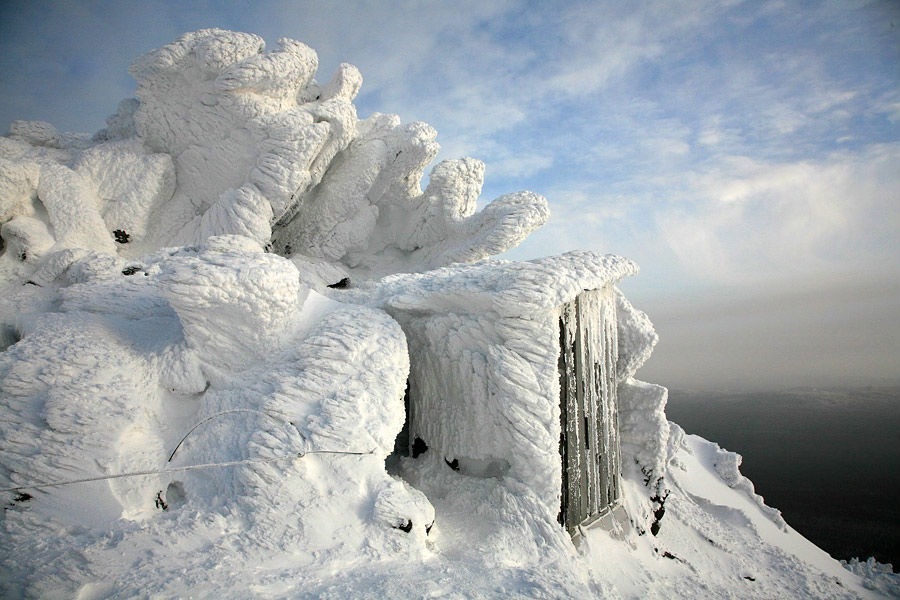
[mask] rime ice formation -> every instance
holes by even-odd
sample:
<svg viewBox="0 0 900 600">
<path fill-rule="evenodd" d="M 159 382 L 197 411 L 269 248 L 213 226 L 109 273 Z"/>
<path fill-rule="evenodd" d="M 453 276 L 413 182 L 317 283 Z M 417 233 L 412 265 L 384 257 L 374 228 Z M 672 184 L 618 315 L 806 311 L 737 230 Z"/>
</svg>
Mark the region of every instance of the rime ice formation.
<svg viewBox="0 0 900 600">
<path fill-rule="evenodd" d="M 357 69 L 344 63 L 327 84 L 316 82 L 317 53 L 300 42 L 282 38 L 277 49 L 267 53 L 259 36 L 202 29 L 137 59 L 130 70 L 137 82 L 136 98 L 123 101 L 104 129 L 91 138 L 59 134 L 49 123 L 15 122 L 0 146 L 0 192 L 3 196 L 3 240 L 10 248 L 4 270 L 27 275 L 28 268 L 65 249 L 87 249 L 135 257 L 162 247 L 197 244 L 214 235 L 242 235 L 329 277 L 348 271 L 378 276 L 399 270 L 417 271 L 455 262 L 476 260 L 508 250 L 549 217 L 546 200 L 528 192 L 507 195 L 475 212 L 483 180 L 483 164 L 473 159 L 445 161 L 433 168 L 427 189 L 421 190 L 419 182 L 438 149 L 435 130 L 423 123 L 401 124 L 397 117 L 377 114 L 360 121 L 352 102 L 363 81 Z"/>
<path fill-rule="evenodd" d="M 485 167 L 471 158 L 436 164 L 423 191 L 419 182 L 437 150 L 433 128 L 380 113 L 360 120 L 352 102 L 362 83 L 357 69 L 343 64 L 327 84 L 316 82 L 317 55 L 302 43 L 284 39 L 270 52 L 256 35 L 202 29 L 137 59 L 131 70 L 138 89 L 94 136 L 61 133 L 45 122 L 15 122 L 0 143 L 0 483 L 5 507 L 0 519 L 0 596 L 7 597 L 498 597 L 775 597 L 785 590 L 816 599 L 865 597 L 898 589 L 891 575 L 873 564 L 842 566 L 790 529 L 739 473 L 739 458 L 665 420 L 666 389 L 635 378 L 657 341 L 652 324 L 615 286 L 638 268 L 624 257 L 581 252 L 521 263 L 486 259 L 515 245 L 549 217 L 545 200 L 528 192 L 505 195 L 476 212 Z M 606 403 L 599 415 L 621 468 L 605 481 L 613 502 L 592 530 L 559 519 L 574 484 L 564 448 L 588 421 L 563 406 L 602 391 Z M 575 302 L 583 322 L 564 318 Z"/>
</svg>

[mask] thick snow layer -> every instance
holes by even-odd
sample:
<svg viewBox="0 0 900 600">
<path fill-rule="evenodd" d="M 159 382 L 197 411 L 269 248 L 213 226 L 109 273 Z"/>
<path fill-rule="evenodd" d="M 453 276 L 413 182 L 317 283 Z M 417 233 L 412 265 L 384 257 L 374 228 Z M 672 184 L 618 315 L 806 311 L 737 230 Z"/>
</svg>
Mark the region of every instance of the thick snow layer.
<svg viewBox="0 0 900 600">
<path fill-rule="evenodd" d="M 0 142 L 0 490 L 0 596 L 5 598 L 210 597 L 234 598 L 537 597 L 771 597 L 858 598 L 900 593 L 897 577 L 872 562 L 841 565 L 794 532 L 739 473 L 740 457 L 685 433 L 665 419 L 666 389 L 634 378 L 657 341 L 652 325 L 614 286 L 637 267 L 622 257 L 581 252 L 524 263 L 483 260 L 516 244 L 549 216 L 546 201 L 528 192 L 509 194 L 476 211 L 484 165 L 470 158 L 435 165 L 424 191 L 419 184 L 437 149 L 433 128 L 385 114 L 359 120 L 352 102 L 363 80 L 354 66 L 342 65 L 327 84 L 316 82 L 317 54 L 302 43 L 285 39 L 271 52 L 256 35 L 204 29 L 185 35 L 133 63 L 137 91 L 95 136 L 61 133 L 48 123 L 16 121 Z M 618 325 L 591 338 L 596 346 L 609 339 L 607 379 L 616 382 L 621 453 L 621 505 L 601 529 L 579 530 L 574 540 L 559 522 L 561 479 L 559 382 L 560 310 L 586 290 L 599 290 L 593 302 Z M 393 453 L 406 422 L 431 445 L 410 458 Z"/>
<path fill-rule="evenodd" d="M 424 273 L 402 274 L 386 277 L 377 282 L 363 283 L 345 292 L 335 292 L 340 298 L 350 301 L 374 303 L 413 313 L 480 313 L 491 311 L 501 316 L 520 317 L 557 309 L 586 289 L 598 289 L 637 273 L 637 266 L 633 261 L 611 254 L 603 255 L 585 251 L 575 251 L 563 255 L 523 262 L 515 262 L 495 260 L 483 261 L 470 265 L 456 265 Z"/>
<path fill-rule="evenodd" d="M 619 384 L 618 388 L 620 441 L 622 453 L 649 472 L 659 474 L 665 473 L 667 456 L 669 449 L 669 429 L 665 413 L 665 409 L 668 393 L 664 387 L 630 378 Z"/>
</svg>

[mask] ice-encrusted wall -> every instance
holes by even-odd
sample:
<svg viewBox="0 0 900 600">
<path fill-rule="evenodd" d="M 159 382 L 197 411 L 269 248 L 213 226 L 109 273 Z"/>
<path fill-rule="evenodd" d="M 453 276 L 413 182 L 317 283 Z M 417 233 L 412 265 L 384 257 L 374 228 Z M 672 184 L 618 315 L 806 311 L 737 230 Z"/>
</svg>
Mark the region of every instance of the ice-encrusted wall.
<svg viewBox="0 0 900 600">
<path fill-rule="evenodd" d="M 578 526 L 601 517 L 619 502 L 621 489 L 617 386 L 617 326 L 615 294 L 612 284 L 598 290 L 585 291 L 559 309 L 560 349 L 559 353 L 561 426 L 560 448 L 563 480 L 560 521 L 573 534 Z"/>
</svg>

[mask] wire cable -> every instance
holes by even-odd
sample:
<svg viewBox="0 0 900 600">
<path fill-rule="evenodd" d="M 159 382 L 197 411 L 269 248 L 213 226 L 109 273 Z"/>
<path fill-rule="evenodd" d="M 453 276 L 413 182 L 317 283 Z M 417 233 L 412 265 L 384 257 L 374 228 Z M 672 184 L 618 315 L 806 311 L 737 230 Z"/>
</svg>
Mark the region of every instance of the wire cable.
<svg viewBox="0 0 900 600">
<path fill-rule="evenodd" d="M 217 468 L 248 464 L 258 464 L 275 462 L 290 459 L 299 459 L 311 454 L 327 454 L 361 456 L 374 454 L 375 449 L 365 452 L 316 450 L 275 457 L 201 464 L 142 471 L 136 471 L 85 478 L 42 483 L 35 483 L 0 489 L 0 493 L 13 492 L 19 492 L 25 490 L 36 490 L 60 486 L 140 476 L 159 475 L 170 473 Z"/>
<path fill-rule="evenodd" d="M 358 452 L 327 450 L 313 450 L 292 454 L 267 458 L 247 459 L 217 463 L 207 463 L 177 467 L 167 467 L 160 469 L 128 472 L 70 480 L 41 483 L 35 483 L 0 489 L 0 493 L 13 492 L 20 492 L 24 490 L 37 490 L 46 488 L 140 476 L 160 475 L 170 473 L 219 468 L 248 464 L 260 464 L 276 462 L 291 459 L 299 459 L 310 454 L 339 454 L 359 456 L 374 454 L 375 448 L 367 452 Z M 170 463 L 178 450 L 188 437 L 199 427 L 210 421 L 225 415 L 237 413 L 254 413 L 263 415 L 277 420 L 277 416 L 255 409 L 239 409 L 226 410 L 212 415 L 200 421 L 190 428 L 177 444 L 167 459 L 166 464 Z M 283 422 L 293 425 L 288 420 Z"/>
</svg>

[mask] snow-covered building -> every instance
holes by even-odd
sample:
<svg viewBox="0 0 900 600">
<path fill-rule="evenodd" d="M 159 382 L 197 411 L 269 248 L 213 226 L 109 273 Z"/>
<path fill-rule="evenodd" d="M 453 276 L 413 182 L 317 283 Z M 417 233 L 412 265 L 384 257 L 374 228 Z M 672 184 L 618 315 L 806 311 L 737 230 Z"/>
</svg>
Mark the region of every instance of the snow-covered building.
<svg viewBox="0 0 900 600">
<path fill-rule="evenodd" d="M 570 532 L 620 506 L 620 462 L 617 389 L 619 381 L 617 305 L 633 311 L 614 286 L 622 277 L 636 273 L 635 264 L 620 257 L 583 252 L 529 262 L 485 261 L 474 265 L 449 267 L 421 274 L 395 275 L 335 297 L 380 305 L 402 325 L 410 350 L 410 373 L 406 402 L 408 420 L 399 444 L 400 452 L 417 456 L 428 451 L 462 474 L 478 477 L 511 478 L 533 489 L 547 507 L 556 508 L 560 520 Z M 647 350 L 643 348 L 625 348 L 624 353 Z M 652 346 L 652 335 L 641 339 Z"/>
<path fill-rule="evenodd" d="M 864 593 L 858 579 L 790 529 L 738 472 L 739 457 L 685 434 L 665 418 L 666 389 L 634 379 L 656 342 L 653 326 L 615 287 L 638 268 L 625 258 L 582 251 L 523 263 L 490 258 L 516 245 L 550 216 L 546 200 L 528 191 L 504 195 L 476 211 L 484 164 L 469 158 L 436 164 L 423 191 L 419 182 L 438 149 L 433 128 L 379 113 L 360 120 L 352 102 L 363 80 L 354 66 L 342 64 L 328 83 L 316 82 L 317 56 L 308 46 L 286 38 L 271 52 L 257 35 L 201 29 L 140 58 L 131 67 L 138 89 L 96 135 L 62 134 L 45 122 L 14 122 L 0 145 L 0 488 L 9 498 L 0 519 L 0 594 L 4 597 L 399 597 L 404 596 L 673 597 L 701 587 L 717 598 L 775 564 L 775 574 L 752 590 L 766 598 L 788 585 L 819 598 Z M 647 594 L 660 572 L 667 585 Z M 584 528 L 600 519 L 606 528 Z"/>
</svg>

